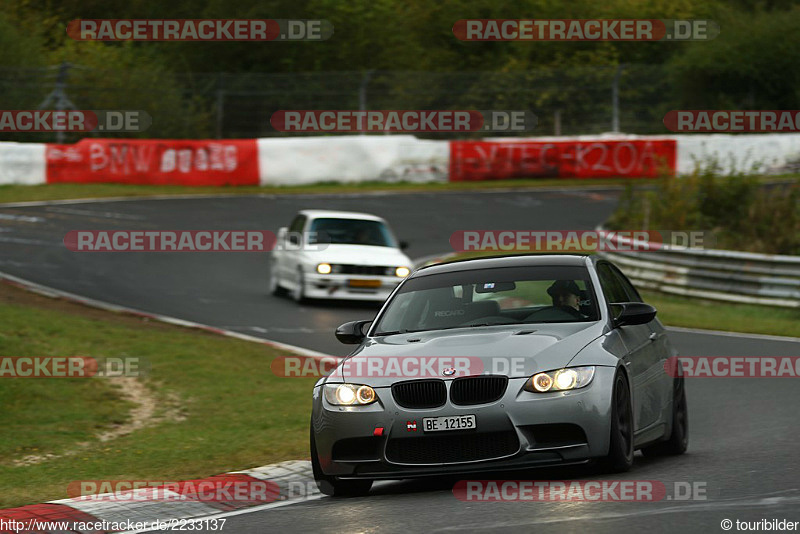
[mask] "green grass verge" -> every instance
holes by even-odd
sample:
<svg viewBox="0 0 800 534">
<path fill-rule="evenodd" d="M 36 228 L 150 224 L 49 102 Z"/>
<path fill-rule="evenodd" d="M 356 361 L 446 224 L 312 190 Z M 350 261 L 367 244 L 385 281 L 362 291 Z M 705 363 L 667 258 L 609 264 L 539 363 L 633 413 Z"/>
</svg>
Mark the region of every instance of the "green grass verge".
<svg viewBox="0 0 800 534">
<path fill-rule="evenodd" d="M 158 403 L 153 425 L 104 443 L 95 436 L 129 420 L 131 405 L 111 381 L 101 378 L 0 378 L 0 488 L 0 509 L 67 497 L 66 488 L 71 481 L 91 479 L 185 480 L 295 458 L 308 458 L 308 429 L 313 379 L 279 378 L 272 374 L 269 364 L 279 351 L 265 346 L 186 329 L 147 322 L 137 318 L 97 311 L 31 294 L 0 284 L 0 356 L 138 356 L 150 362 L 151 369 L 143 384 Z M 65 455 L 22 467 L 15 462 L 29 455 Z"/>
<path fill-rule="evenodd" d="M 650 291 L 642 291 L 643 298 L 657 309 L 659 318 L 665 325 L 693 328 L 796 337 L 800 337 L 800 308 L 793 309 L 712 301 L 666 294 Z"/>
<path fill-rule="evenodd" d="M 427 192 L 434 191 L 481 190 L 504 188 L 521 188 L 566 187 L 582 188 L 598 186 L 622 186 L 630 180 L 624 179 L 522 179 L 514 180 L 462 182 L 422 183 L 401 182 L 397 183 L 375 182 L 367 182 L 350 184 L 330 183 L 322 183 L 300 186 L 189 187 L 111 184 L 53 184 L 32 186 L 20 185 L 0 185 L 0 203 L 9 202 L 36 201 L 82 198 L 123 197 L 141 197 L 165 195 L 228 195 L 330 193 L 389 191 L 408 192 L 423 191 Z M 655 180 L 642 179 L 643 183 L 652 184 Z"/>
<path fill-rule="evenodd" d="M 340 193 L 351 193 L 380 191 L 415 192 L 490 190 L 507 188 L 529 189 L 561 187 L 581 189 L 603 186 L 621 187 L 630 183 L 630 179 L 619 178 L 585 179 L 546 179 L 536 178 L 490 181 L 423 183 L 412 183 L 408 182 L 388 183 L 379 181 L 348 184 L 331 182 L 297 186 L 191 187 L 112 184 L 53 184 L 32 186 L 28 185 L 0 185 L 0 203 L 55 200 L 82 198 L 139 197 L 170 195 L 226 195 Z M 793 181 L 800 179 L 800 175 L 758 177 L 762 183 Z M 661 179 L 640 179 L 635 182 L 643 186 L 655 186 Z"/>
</svg>

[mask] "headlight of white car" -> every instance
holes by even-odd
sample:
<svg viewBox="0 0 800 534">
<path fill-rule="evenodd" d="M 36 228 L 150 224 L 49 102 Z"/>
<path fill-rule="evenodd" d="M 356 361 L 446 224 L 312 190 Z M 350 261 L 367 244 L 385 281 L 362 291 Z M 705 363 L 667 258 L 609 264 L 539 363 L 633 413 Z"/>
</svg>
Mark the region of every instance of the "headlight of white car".
<svg viewBox="0 0 800 534">
<path fill-rule="evenodd" d="M 365 385 L 349 384 L 325 384 L 324 389 L 325 398 L 330 404 L 343 406 L 362 405 L 368 405 L 373 403 L 377 400 L 377 396 L 373 388 Z"/>
<path fill-rule="evenodd" d="M 395 276 L 403 278 L 407 277 L 410 273 L 411 272 L 409 268 L 404 266 L 396 267 L 395 272 L 394 271 Z"/>
<path fill-rule="evenodd" d="M 321 263 L 319 264 L 318 264 L 316 269 L 319 274 L 330 274 L 332 271 L 332 267 L 330 264 L 326 263 Z"/>
<path fill-rule="evenodd" d="M 530 378 L 525 384 L 524 389 L 527 391 L 542 393 L 556 391 L 563 391 L 582 388 L 590 384 L 593 379 L 595 372 L 595 366 L 586 366 L 584 367 L 578 367 L 561 369 L 553 371 L 538 373 Z"/>
</svg>

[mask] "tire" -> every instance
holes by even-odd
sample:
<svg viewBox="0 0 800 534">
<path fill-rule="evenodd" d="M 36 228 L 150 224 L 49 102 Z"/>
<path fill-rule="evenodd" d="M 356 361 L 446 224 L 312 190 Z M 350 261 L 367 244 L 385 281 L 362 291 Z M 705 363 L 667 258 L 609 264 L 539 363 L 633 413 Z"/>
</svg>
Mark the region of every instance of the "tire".
<svg viewBox="0 0 800 534">
<path fill-rule="evenodd" d="M 318 489 L 324 494 L 333 497 L 354 497 L 367 495 L 374 481 L 368 479 L 348 480 L 340 480 L 335 477 L 326 475 L 322 472 L 319 462 L 316 447 L 313 429 L 310 429 L 310 448 L 312 468 L 313 475 Z"/>
<path fill-rule="evenodd" d="M 270 263 L 270 267 L 268 281 L 268 290 L 271 295 L 279 296 L 285 292 L 284 288 L 279 284 L 277 273 L 277 267 L 274 261 Z"/>
<path fill-rule="evenodd" d="M 298 303 L 305 303 L 306 299 L 304 291 L 305 289 L 305 283 L 304 276 L 301 270 L 298 270 L 298 280 L 296 286 L 292 289 L 291 294 L 292 298 Z"/>
<path fill-rule="evenodd" d="M 679 455 L 684 453 L 688 447 L 689 432 L 688 419 L 688 408 L 685 390 L 685 378 L 679 377 L 674 380 L 673 389 L 672 416 L 672 429 L 669 438 L 665 441 L 659 442 L 642 449 L 643 454 L 647 456 L 660 456 Z"/>
<path fill-rule="evenodd" d="M 600 462 L 604 470 L 615 473 L 626 472 L 632 467 L 634 450 L 633 445 L 633 412 L 629 385 L 626 375 L 620 371 L 616 373 L 612 393 L 611 427 L 608 456 L 602 458 Z"/>
</svg>

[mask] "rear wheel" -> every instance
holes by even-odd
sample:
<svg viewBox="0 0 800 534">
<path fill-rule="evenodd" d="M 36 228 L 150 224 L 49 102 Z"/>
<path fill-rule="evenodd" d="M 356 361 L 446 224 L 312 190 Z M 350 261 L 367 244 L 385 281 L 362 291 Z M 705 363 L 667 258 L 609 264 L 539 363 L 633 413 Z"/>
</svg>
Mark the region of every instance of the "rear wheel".
<svg viewBox="0 0 800 534">
<path fill-rule="evenodd" d="M 642 449 L 643 454 L 647 456 L 678 455 L 683 454 L 686 450 L 688 446 L 689 429 L 688 428 L 688 408 L 685 390 L 685 381 L 683 377 L 679 377 L 675 379 L 673 387 L 672 420 L 672 431 L 668 440 L 651 445 Z"/>
<path fill-rule="evenodd" d="M 613 472 L 626 472 L 633 466 L 633 417 L 631 399 L 628 381 L 624 373 L 618 372 L 615 377 L 612 393 L 611 429 L 608 455 L 602 459 L 601 463 L 606 470 Z"/>
<path fill-rule="evenodd" d="M 373 480 L 342 480 L 332 476 L 325 475 L 322 471 L 319 463 L 313 430 L 314 429 L 310 429 L 310 448 L 312 468 L 313 475 L 318 488 L 323 494 L 335 497 L 348 497 L 363 496 L 368 493 L 373 483 Z"/>
</svg>

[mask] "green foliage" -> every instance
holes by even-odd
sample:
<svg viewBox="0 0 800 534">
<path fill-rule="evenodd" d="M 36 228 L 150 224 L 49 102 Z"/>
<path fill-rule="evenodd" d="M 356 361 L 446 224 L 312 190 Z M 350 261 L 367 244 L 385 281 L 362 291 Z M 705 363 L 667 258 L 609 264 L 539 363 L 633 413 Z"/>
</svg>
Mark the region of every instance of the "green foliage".
<svg viewBox="0 0 800 534">
<path fill-rule="evenodd" d="M 655 191 L 640 191 L 629 185 L 623 193 L 618 208 L 607 223 L 611 229 L 640 229 L 664 231 L 703 231 L 710 232 L 718 248 L 777 254 L 800 255 L 800 191 L 797 183 L 781 185 L 761 185 L 757 176 L 742 173 L 720 174 L 719 164 L 712 161 L 697 167 L 694 173 L 685 177 L 662 177 Z"/>
</svg>

